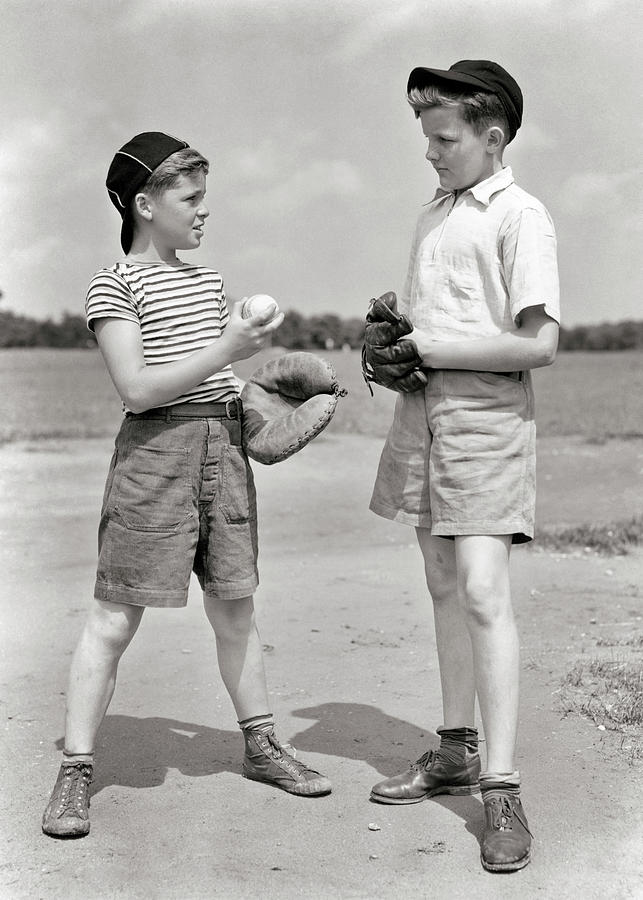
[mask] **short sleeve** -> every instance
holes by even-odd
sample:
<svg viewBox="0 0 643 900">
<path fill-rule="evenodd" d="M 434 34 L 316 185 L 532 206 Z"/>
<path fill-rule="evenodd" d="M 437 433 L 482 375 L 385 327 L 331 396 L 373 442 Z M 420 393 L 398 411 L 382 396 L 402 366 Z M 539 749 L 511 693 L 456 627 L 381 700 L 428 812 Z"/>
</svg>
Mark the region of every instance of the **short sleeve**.
<svg viewBox="0 0 643 900">
<path fill-rule="evenodd" d="M 139 318 L 135 298 L 125 281 L 115 272 L 110 269 L 102 269 L 95 274 L 90 282 L 87 292 L 85 306 L 87 325 L 90 330 L 94 332 L 94 324 L 96 319 L 109 317 L 123 319 L 139 323 Z"/>
<path fill-rule="evenodd" d="M 546 314 L 559 323 L 560 313 L 559 281 L 557 259 L 557 242 L 553 223 L 546 209 L 541 206 L 524 207 L 511 221 L 502 236 L 502 255 L 504 275 L 509 295 L 511 312 L 514 322 L 522 310 L 532 306 L 544 305 Z"/>
</svg>

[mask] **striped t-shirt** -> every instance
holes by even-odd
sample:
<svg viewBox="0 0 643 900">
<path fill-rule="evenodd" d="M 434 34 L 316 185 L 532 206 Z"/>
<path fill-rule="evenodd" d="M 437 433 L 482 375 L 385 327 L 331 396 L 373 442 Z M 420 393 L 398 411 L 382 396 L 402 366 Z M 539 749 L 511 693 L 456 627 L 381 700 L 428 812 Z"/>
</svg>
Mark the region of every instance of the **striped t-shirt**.
<svg viewBox="0 0 643 900">
<path fill-rule="evenodd" d="M 88 327 L 93 330 L 96 319 L 108 317 L 130 320 L 140 325 L 145 363 L 149 365 L 157 365 L 182 359 L 207 346 L 220 337 L 229 318 L 222 278 L 218 272 L 205 266 L 186 264 L 174 266 L 160 262 L 147 263 L 124 261 L 98 271 L 93 277 L 88 288 L 85 307 Z M 227 366 L 170 403 L 224 401 L 239 395 L 239 386 L 231 366 Z"/>
</svg>

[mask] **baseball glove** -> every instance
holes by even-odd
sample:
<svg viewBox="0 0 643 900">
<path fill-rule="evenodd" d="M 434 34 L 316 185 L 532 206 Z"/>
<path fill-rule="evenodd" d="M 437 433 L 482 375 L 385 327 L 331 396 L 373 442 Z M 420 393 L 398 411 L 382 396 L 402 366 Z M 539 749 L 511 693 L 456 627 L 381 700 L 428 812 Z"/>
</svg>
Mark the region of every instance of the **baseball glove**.
<svg viewBox="0 0 643 900">
<path fill-rule="evenodd" d="M 327 426 L 335 412 L 339 397 L 346 395 L 347 391 L 339 387 L 334 369 L 327 361 L 307 352 L 293 352 L 271 360 L 252 374 L 240 392 L 243 405 L 242 440 L 245 451 L 250 458 L 267 466 L 286 459 L 301 449 Z"/>
<path fill-rule="evenodd" d="M 367 314 L 364 342 L 362 350 L 362 372 L 371 392 L 370 381 L 399 392 L 407 393 L 422 389 L 428 382 L 426 374 L 422 369 L 422 361 L 413 342 L 402 338 L 412 331 L 413 327 L 408 317 L 397 312 L 397 299 L 394 292 L 388 292 L 378 298 L 371 300 Z"/>
</svg>

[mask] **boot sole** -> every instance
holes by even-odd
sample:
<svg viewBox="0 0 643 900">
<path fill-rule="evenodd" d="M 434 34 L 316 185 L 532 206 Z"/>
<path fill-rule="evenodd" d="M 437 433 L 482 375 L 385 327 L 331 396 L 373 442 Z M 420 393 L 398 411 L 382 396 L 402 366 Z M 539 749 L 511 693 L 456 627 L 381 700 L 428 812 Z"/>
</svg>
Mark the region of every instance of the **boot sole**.
<svg viewBox="0 0 643 900">
<path fill-rule="evenodd" d="M 71 838 L 71 840 L 84 837 L 88 835 L 90 831 L 89 823 L 86 830 L 79 830 L 64 832 L 66 831 L 57 832 L 52 830 L 48 830 L 43 824 L 42 829 L 43 834 L 53 838 L 66 840 Z"/>
<path fill-rule="evenodd" d="M 442 788 L 434 789 L 416 798 L 406 798 L 400 799 L 388 797 L 371 792 L 370 799 L 375 802 L 392 805 L 406 805 L 418 803 L 439 795 L 448 795 L 459 796 L 476 794 L 480 792 L 479 784 L 470 786 Z"/>
<path fill-rule="evenodd" d="M 508 872 L 506 873 L 517 871 L 528 865 L 532 857 L 531 850 L 521 859 L 513 862 L 502 864 L 491 864 L 486 862 L 482 856 L 480 857 L 482 866 L 486 871 L 493 872 Z"/>
<path fill-rule="evenodd" d="M 264 779 L 250 774 L 242 773 L 243 777 L 249 780 L 276 788 L 293 795 L 297 796 L 314 798 L 315 797 L 326 796 L 332 792 L 332 787 L 330 786 L 314 792 L 306 791 L 306 792 L 294 789 L 290 789 L 279 784 L 273 781 Z"/>
</svg>

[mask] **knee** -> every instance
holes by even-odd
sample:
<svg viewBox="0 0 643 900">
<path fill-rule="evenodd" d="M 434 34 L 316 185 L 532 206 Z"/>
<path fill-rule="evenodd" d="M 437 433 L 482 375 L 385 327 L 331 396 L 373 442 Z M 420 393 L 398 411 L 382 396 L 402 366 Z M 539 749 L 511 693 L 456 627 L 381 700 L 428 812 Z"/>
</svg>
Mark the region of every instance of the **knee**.
<svg viewBox="0 0 643 900">
<path fill-rule="evenodd" d="M 450 542 L 442 538 L 438 538 L 428 535 L 425 529 L 418 529 L 417 533 L 424 561 L 426 583 L 434 605 L 441 605 L 457 601 L 457 592 L 456 569 L 454 548 Z"/>
<path fill-rule="evenodd" d="M 129 644 L 138 627 L 143 610 L 135 608 L 124 610 L 106 610 L 101 608 L 93 611 L 88 620 L 86 627 L 86 634 L 94 646 L 98 646 L 106 653 L 113 657 L 120 657 Z"/>
<path fill-rule="evenodd" d="M 206 611 L 218 641 L 233 642 L 246 639 L 255 626 L 254 605 L 251 598 L 244 598 L 240 600 L 231 601 L 213 600 L 206 606 Z"/>
<path fill-rule="evenodd" d="M 476 627 L 487 628 L 493 625 L 504 616 L 510 607 L 508 603 L 508 599 L 492 578 L 482 573 L 466 575 L 458 584 L 458 595 L 460 604 L 471 625 Z"/>
<path fill-rule="evenodd" d="M 456 573 L 453 568 L 438 561 L 433 560 L 426 562 L 425 569 L 426 583 L 434 605 L 443 605 L 448 603 L 457 602 L 458 596 Z"/>
<path fill-rule="evenodd" d="M 432 572 L 430 576 L 427 572 L 427 584 L 434 606 L 442 606 L 453 602 L 457 602 L 457 588 L 454 580 L 442 573 Z"/>
</svg>

